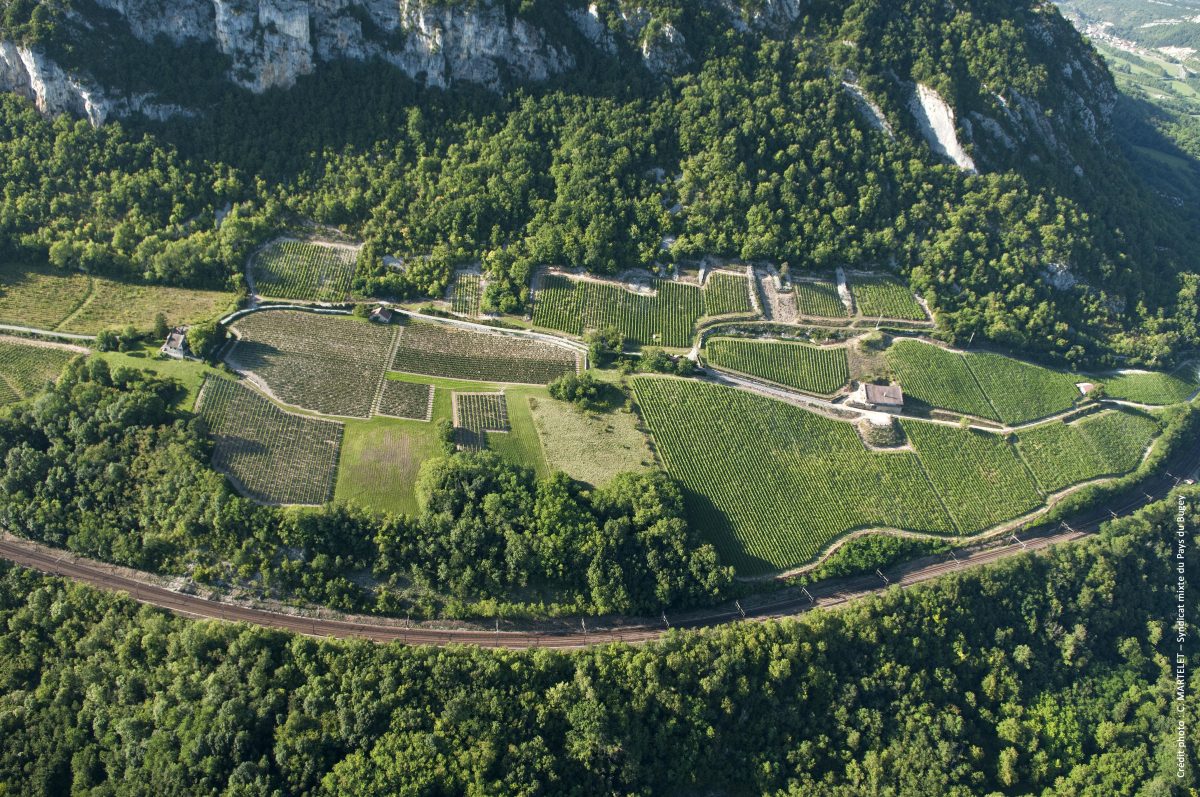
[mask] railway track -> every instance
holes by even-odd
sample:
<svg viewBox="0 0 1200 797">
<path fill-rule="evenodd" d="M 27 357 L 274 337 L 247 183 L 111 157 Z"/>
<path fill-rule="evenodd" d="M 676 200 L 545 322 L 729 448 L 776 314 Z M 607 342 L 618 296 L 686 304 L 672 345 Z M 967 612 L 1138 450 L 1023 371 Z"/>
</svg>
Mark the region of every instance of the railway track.
<svg viewBox="0 0 1200 797">
<path fill-rule="evenodd" d="M 660 638 L 670 628 L 702 628 L 725 624 L 795 616 L 819 608 L 832 608 L 864 599 L 892 587 L 901 588 L 1023 553 L 1042 550 L 1095 534 L 1105 520 L 1128 515 L 1149 503 L 1164 498 L 1182 480 L 1169 470 L 1151 477 L 1122 498 L 1052 528 L 1046 528 L 1019 539 L 1014 535 L 1002 544 L 953 550 L 950 554 L 916 560 L 880 574 L 820 582 L 801 592 L 791 591 L 775 600 L 700 611 L 655 623 L 588 628 L 584 618 L 578 630 L 527 631 L 464 629 L 431 629 L 388 618 L 361 616 L 322 618 L 208 599 L 159 586 L 152 575 L 115 567 L 8 534 L 0 535 L 0 557 L 18 565 L 112 592 L 126 593 L 137 601 L 188 617 L 245 623 L 319 637 L 368 639 L 375 642 L 432 645 L 464 644 L 490 648 L 571 650 L 611 642 L 640 643 Z M 1172 464 L 1175 473 L 1193 474 L 1200 463 L 1199 449 L 1185 453 Z"/>
</svg>

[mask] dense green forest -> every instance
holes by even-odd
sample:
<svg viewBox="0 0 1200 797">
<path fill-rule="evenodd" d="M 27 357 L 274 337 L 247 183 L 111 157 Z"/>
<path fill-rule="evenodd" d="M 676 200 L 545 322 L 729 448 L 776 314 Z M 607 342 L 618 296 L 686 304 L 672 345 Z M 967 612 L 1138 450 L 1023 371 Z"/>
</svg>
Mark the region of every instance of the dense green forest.
<svg viewBox="0 0 1200 797">
<path fill-rule="evenodd" d="M 584 491 L 561 474 L 543 480 L 489 452 L 456 454 L 426 462 L 419 483 L 422 510 L 417 516 L 375 515 L 341 507 L 322 512 L 290 512 L 254 504 L 236 494 L 209 464 L 212 451 L 200 418 L 173 410 L 179 384 L 141 371 L 109 368 L 103 359 L 75 360 L 57 384 L 32 402 L 0 417 L 0 527 L 102 560 L 182 576 L 216 587 L 240 586 L 259 594 L 359 611 L 454 615 L 651 613 L 719 598 L 731 583 L 731 570 L 718 564 L 716 552 L 685 520 L 681 489 L 663 472 L 625 474 L 603 489 Z"/>
<path fill-rule="evenodd" d="M 1167 501 L 1109 525 L 1101 537 L 880 596 L 844 610 L 814 613 L 798 620 L 728 626 L 704 632 L 675 632 L 653 645 L 603 645 L 570 655 L 543 651 L 516 653 L 326 642 L 227 624 L 182 620 L 132 602 L 3 565 L 0 580 L 0 791 L 20 795 L 97 794 L 610 794 L 725 793 L 974 795 L 985 794 L 1113 795 L 1182 793 L 1196 781 L 1176 779 L 1174 731 L 1177 716 L 1197 728 L 1197 702 L 1174 703 L 1174 573 L 1175 502 Z M 1188 573 L 1200 566 L 1194 533 L 1200 516 L 1188 509 Z M 1194 632 L 1188 648 L 1192 670 L 1197 662 Z"/>
<path fill-rule="evenodd" d="M 1101 117 L 1112 82 L 1069 24 L 1038 2 L 979 0 L 952 6 L 932 0 L 813 3 L 791 27 L 734 29 L 721 3 L 645 3 L 658 27 L 670 23 L 685 36 L 691 65 L 673 79 L 651 74 L 624 38 L 611 56 L 581 41 L 556 2 L 511 3 L 507 11 L 547 25 L 576 58 L 576 68 L 539 85 L 513 85 L 500 95 L 462 83 L 448 91 L 428 89 L 381 63 L 329 62 L 288 90 L 256 95 L 210 78 L 222 66 L 188 50 L 174 67 L 160 48 L 124 46 L 119 23 L 79 0 L 77 12 L 106 20 L 85 40 L 56 4 L 7 3 L 0 34 L 39 43 L 68 63 L 112 80 L 119 71 L 154 81 L 161 96 L 203 109 L 198 115 L 160 123 L 138 118 L 93 131 L 80 124 L 40 119 L 19 99 L 0 99 L 1 242 L 9 255 L 171 282 L 213 284 L 235 277 L 247 249 L 289 218 L 310 218 L 361 236 L 368 242 L 357 289 L 402 298 L 442 291 L 456 262 L 481 259 L 493 278 L 485 302 L 506 312 L 524 309 L 531 269 L 552 262 L 608 273 L 712 255 L 786 262 L 794 271 L 843 265 L 899 269 L 932 302 L 949 337 L 982 339 L 1072 362 L 1127 356 L 1154 364 L 1196 344 L 1196 282 L 1190 257 L 1200 233 L 1131 170 Z M 996 90 L 1039 103 L 1059 133 L 1057 148 L 1031 132 L 1015 149 L 967 143 L 983 171 L 975 176 L 936 161 L 907 110 L 912 80 L 933 85 L 960 113 L 1002 114 Z M 875 129 L 841 83 L 857 79 L 897 128 L 894 139 Z M 1080 282 L 1066 291 L 1050 286 L 1046 273 L 1066 265 Z M 598 3 L 600 17 L 619 30 L 619 3 Z M 402 272 L 382 265 L 385 254 L 405 258 Z M 216 230 L 213 220 L 228 205 L 235 212 Z M 762 5 L 739 3 L 747 20 Z"/>
</svg>

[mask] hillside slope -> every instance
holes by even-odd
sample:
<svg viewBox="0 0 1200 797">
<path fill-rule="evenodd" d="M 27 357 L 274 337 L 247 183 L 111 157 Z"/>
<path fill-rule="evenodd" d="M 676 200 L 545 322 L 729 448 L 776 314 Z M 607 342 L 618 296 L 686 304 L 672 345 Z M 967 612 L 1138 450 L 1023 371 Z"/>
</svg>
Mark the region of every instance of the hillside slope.
<svg viewBox="0 0 1200 797">
<path fill-rule="evenodd" d="M 200 280 L 216 258 L 233 273 L 239 251 L 290 212 L 343 228 L 367 241 L 358 290 L 399 297 L 441 292 L 455 263 L 480 259 L 492 275 L 486 306 L 512 312 L 525 306 L 531 270 L 547 262 L 608 272 L 716 257 L 787 262 L 794 269 L 895 268 L 929 299 L 952 338 L 976 337 L 1076 361 L 1127 356 L 1154 363 L 1195 344 L 1195 281 L 1178 217 L 1130 168 L 1112 136 L 1116 89 L 1101 60 L 1051 5 L 1030 0 L 974 0 L 952 6 L 931 0 L 796 3 L 792 0 L 498 2 L 494 0 L 212 3 L 207 0 L 73 0 L 68 4 L 9 1 L 0 24 L 0 85 L 34 101 L 43 112 L 86 116 L 95 126 L 123 116 L 122 127 L 92 131 L 46 125 L 7 102 L 1 147 L 45 155 L 4 165 L 10 186 L 0 227 L 12 253 L 174 281 Z M 113 169 L 140 187 L 115 204 L 100 197 L 92 168 Z M 185 220 L 212 220 L 227 203 L 242 223 L 232 231 L 190 226 Z M 146 163 L 169 164 L 177 179 L 144 184 Z M 92 159 L 82 170 L 59 157 L 66 142 Z M 88 219 L 62 216 L 65 193 Z M 143 135 L 144 160 L 121 157 Z M 385 267 L 385 255 L 404 259 L 405 271 Z"/>
</svg>

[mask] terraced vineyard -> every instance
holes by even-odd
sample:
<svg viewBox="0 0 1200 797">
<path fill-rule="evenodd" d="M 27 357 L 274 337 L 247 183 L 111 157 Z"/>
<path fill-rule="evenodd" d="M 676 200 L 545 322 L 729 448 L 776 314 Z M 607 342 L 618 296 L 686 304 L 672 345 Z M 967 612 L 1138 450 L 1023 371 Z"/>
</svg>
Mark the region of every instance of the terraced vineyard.
<svg viewBox="0 0 1200 797">
<path fill-rule="evenodd" d="M 577 354 L 564 347 L 523 336 L 478 332 L 444 324 L 414 322 L 403 327 L 392 364 L 393 370 L 424 375 L 488 382 L 547 384 L 562 374 L 577 370 Z"/>
<path fill-rule="evenodd" d="M 740 313 L 748 313 L 752 311 L 749 295 L 749 286 L 745 276 L 721 271 L 714 271 L 707 276 L 704 288 L 705 315 L 712 316 Z"/>
<path fill-rule="evenodd" d="M 79 355 L 74 352 L 58 348 L 21 343 L 14 339 L 0 339 L 0 407 L 30 397 L 45 387 L 47 382 L 54 381 L 59 377 L 70 360 Z"/>
<path fill-rule="evenodd" d="M 254 257 L 253 272 L 256 290 L 260 295 L 289 299 L 331 302 L 344 301 L 349 295 L 357 261 L 358 251 L 347 247 L 332 246 L 302 241 L 284 239 L 270 243 Z"/>
<path fill-rule="evenodd" d="M 1029 512 L 1042 504 L 1042 498 L 1012 445 L 1001 435 L 915 421 L 902 421 L 903 429 L 916 450 L 925 470 L 962 533 L 973 533 Z"/>
<path fill-rule="evenodd" d="M 906 396 L 906 403 L 913 399 L 931 407 L 937 407 L 989 419 L 998 420 L 999 416 L 986 397 L 962 355 L 932 345 L 910 340 L 898 340 L 887 350 L 887 362 L 895 373 Z"/>
<path fill-rule="evenodd" d="M 631 342 L 641 345 L 659 345 L 678 348 L 690 348 L 697 320 L 706 315 L 750 312 L 749 286 L 744 276 L 715 271 L 707 279 L 705 290 L 691 284 L 664 280 L 653 280 L 654 295 L 631 292 L 621 287 L 592 281 L 574 280 L 556 275 L 545 275 L 535 298 L 532 319 L 536 325 L 576 335 L 590 329 L 612 326 L 620 330 Z"/>
<path fill-rule="evenodd" d="M 908 286 L 887 278 L 869 279 L 853 278 L 849 280 L 850 288 L 856 307 L 863 316 L 874 318 L 879 317 L 906 320 L 926 320 L 927 316 Z"/>
<path fill-rule="evenodd" d="M 1131 371 L 1107 377 L 1100 377 L 1096 380 L 1103 383 L 1109 396 L 1113 398 L 1149 405 L 1166 405 L 1185 401 L 1198 389 L 1195 381 L 1176 374 Z"/>
<path fill-rule="evenodd" d="M 635 293 L 616 287 L 589 281 L 580 283 L 584 293 L 583 306 L 585 329 L 597 329 L 611 326 L 617 328 L 630 340 L 640 344 L 685 348 L 691 345 L 695 323 L 705 312 L 704 293 L 698 286 L 656 279 L 654 284 L 657 294 L 653 296 Z"/>
<path fill-rule="evenodd" d="M 474 317 L 480 315 L 482 294 L 482 277 L 476 274 L 462 273 L 457 276 L 453 292 L 452 307 L 453 312 L 460 314 Z"/>
<path fill-rule="evenodd" d="M 798 311 L 804 315 L 825 318 L 845 318 L 848 314 L 844 303 L 838 293 L 836 284 L 828 281 L 798 281 L 793 284 L 793 291 Z"/>
<path fill-rule="evenodd" d="M 1138 466 L 1145 451 L 1159 431 L 1159 423 L 1153 418 L 1138 412 L 1119 410 L 1090 415 L 1071 424 L 1053 421 L 1019 432 L 1018 448 L 1044 492 L 1052 493 L 1086 480 L 1130 472 Z"/>
<path fill-rule="evenodd" d="M 251 372 L 263 381 L 278 398 L 285 403 L 330 415 L 365 418 L 370 416 L 377 390 L 387 368 L 398 327 L 377 325 L 346 316 L 317 314 L 300 311 L 263 311 L 240 318 L 233 326 L 241 338 L 226 358 L 234 369 Z"/>
<path fill-rule="evenodd" d="M 714 365 L 816 394 L 832 394 L 846 384 L 849 378 L 848 362 L 845 348 L 825 347 L 821 348 L 798 343 L 742 340 L 725 338 L 716 338 L 707 340 L 705 348 L 706 358 Z"/>
<path fill-rule="evenodd" d="M 491 432 L 506 433 L 511 431 L 508 416 L 506 398 L 503 393 L 454 393 L 454 408 L 457 442 L 464 448 L 478 450 L 487 446 L 487 434 Z"/>
<path fill-rule="evenodd" d="M 724 559 L 745 575 L 782 569 L 806 562 L 839 535 L 855 528 L 885 526 L 932 532 L 953 532 L 954 527 L 913 452 L 876 453 L 865 449 L 853 425 L 824 418 L 791 405 L 722 386 L 669 378 L 637 377 L 633 389 L 667 469 L 685 485 L 692 522 L 709 533 Z"/>
<path fill-rule="evenodd" d="M 431 412 L 434 386 L 385 379 L 382 384 L 377 414 L 392 417 L 429 420 Z"/>
<path fill-rule="evenodd" d="M 1081 395 L 1076 385 L 1078 377 L 997 354 L 970 352 L 964 356 L 981 389 L 1004 422 L 1011 425 L 1034 420 L 1063 412 L 1072 408 Z"/>
<path fill-rule="evenodd" d="M 209 378 L 205 383 L 198 401 L 198 412 L 205 420 L 214 439 L 213 467 L 230 475 L 240 491 L 258 502 L 279 504 L 320 505 L 332 499 L 343 429 L 339 423 L 286 413 L 248 387 L 229 379 Z"/>
<path fill-rule="evenodd" d="M 558 275 L 545 274 L 542 279 L 542 286 L 534 295 L 533 323 L 544 328 L 557 330 L 578 336 L 582 331 L 582 314 L 581 309 L 582 291 L 578 289 L 575 281 Z"/>
</svg>

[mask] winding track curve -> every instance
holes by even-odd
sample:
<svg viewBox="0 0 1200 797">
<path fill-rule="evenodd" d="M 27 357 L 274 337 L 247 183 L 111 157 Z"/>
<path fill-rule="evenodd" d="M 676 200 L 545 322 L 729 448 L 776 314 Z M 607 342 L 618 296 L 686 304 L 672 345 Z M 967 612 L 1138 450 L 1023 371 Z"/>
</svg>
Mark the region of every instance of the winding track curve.
<svg viewBox="0 0 1200 797">
<path fill-rule="evenodd" d="M 123 592 L 142 603 L 166 609 L 183 616 L 245 623 L 315 636 L 430 645 L 466 644 L 494 648 L 519 649 L 542 648 L 566 650 L 613 642 L 638 643 L 655 640 L 667 633 L 666 616 L 663 623 L 619 626 L 588 630 L 582 623 L 580 631 L 496 631 L 413 627 L 389 618 L 350 616 L 339 619 L 317 618 L 211 600 L 158 586 L 151 575 L 125 570 L 6 534 L 0 537 L 0 558 L 36 570 L 113 592 Z M 811 586 L 807 594 L 790 592 L 782 598 L 742 608 L 739 604 L 678 616 L 672 626 L 678 628 L 702 628 L 734 622 L 795 616 L 812 609 L 834 607 L 860 600 L 893 586 L 904 587 L 959 570 L 991 563 L 1014 555 L 1084 538 L 1097 532 L 1105 520 L 1130 514 L 1151 502 L 1165 498 L 1182 478 L 1174 474 L 1194 474 L 1200 466 L 1200 445 L 1180 453 L 1159 474 L 1151 476 L 1116 500 L 1072 519 L 1072 523 L 1043 529 L 1020 541 L 1013 538 L 1006 545 L 956 550 L 949 556 L 926 557 L 889 570 L 884 579 L 874 575 L 827 581 Z"/>
</svg>

